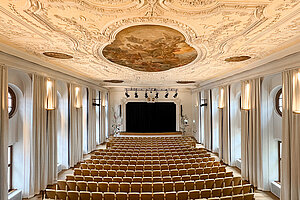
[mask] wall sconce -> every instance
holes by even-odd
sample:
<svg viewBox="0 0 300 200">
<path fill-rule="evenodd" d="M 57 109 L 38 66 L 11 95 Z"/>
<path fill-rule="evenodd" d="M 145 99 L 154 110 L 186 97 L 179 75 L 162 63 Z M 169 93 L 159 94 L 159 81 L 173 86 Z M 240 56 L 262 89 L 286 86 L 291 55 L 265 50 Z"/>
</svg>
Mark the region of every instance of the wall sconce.
<svg viewBox="0 0 300 200">
<path fill-rule="evenodd" d="M 54 110 L 55 108 L 55 102 L 56 92 L 54 88 L 54 81 L 48 80 L 46 82 L 46 106 L 45 106 L 47 110 Z"/>
<path fill-rule="evenodd" d="M 197 100 L 196 99 L 195 107 L 198 107 L 199 105 L 199 101 Z"/>
<path fill-rule="evenodd" d="M 241 108 L 244 110 L 250 110 L 251 108 L 251 100 L 250 102 L 251 96 L 251 87 L 250 82 L 243 82 L 242 85 L 242 91 L 241 98 L 242 100 L 241 105 L 242 103 Z"/>
<path fill-rule="evenodd" d="M 218 108 L 221 109 L 223 109 L 225 106 L 224 89 L 225 88 L 221 87 L 219 89 L 219 104 Z"/>
<path fill-rule="evenodd" d="M 200 107 L 207 106 L 208 105 L 207 100 L 208 99 L 201 99 L 201 102 Z"/>
<path fill-rule="evenodd" d="M 82 98 L 81 91 L 80 87 L 75 87 L 75 101 L 74 99 L 75 104 L 75 108 L 81 108 L 82 104 Z"/>
<path fill-rule="evenodd" d="M 293 100 L 292 109 L 295 114 L 300 114 L 300 71 L 299 71 L 295 73 L 293 77 Z"/>
</svg>

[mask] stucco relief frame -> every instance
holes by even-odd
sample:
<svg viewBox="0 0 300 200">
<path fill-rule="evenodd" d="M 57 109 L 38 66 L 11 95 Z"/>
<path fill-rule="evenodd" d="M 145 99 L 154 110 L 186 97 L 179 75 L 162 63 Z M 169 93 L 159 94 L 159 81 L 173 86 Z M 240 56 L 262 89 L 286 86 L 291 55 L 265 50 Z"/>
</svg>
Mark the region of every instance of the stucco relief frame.
<svg viewBox="0 0 300 200">
<path fill-rule="evenodd" d="M 181 67 L 191 66 L 200 61 L 204 60 L 207 54 L 206 47 L 201 44 L 197 44 L 197 35 L 195 31 L 191 28 L 186 25 L 174 20 L 172 20 L 165 18 L 160 18 L 138 17 L 136 18 L 132 18 L 119 20 L 112 23 L 105 27 L 102 32 L 105 36 L 107 40 L 106 42 L 101 44 L 95 45 L 94 51 L 93 53 L 95 57 L 108 63 L 114 66 L 119 67 L 121 66 L 110 61 L 103 56 L 102 52 L 105 47 L 110 44 L 115 40 L 117 34 L 121 31 L 125 29 L 133 26 L 144 25 L 158 25 L 168 27 L 173 29 L 181 33 L 185 38 L 187 44 L 194 48 L 197 52 L 197 56 L 195 60 L 188 64 Z M 135 71 L 135 70 L 128 68 L 129 69 Z"/>
</svg>

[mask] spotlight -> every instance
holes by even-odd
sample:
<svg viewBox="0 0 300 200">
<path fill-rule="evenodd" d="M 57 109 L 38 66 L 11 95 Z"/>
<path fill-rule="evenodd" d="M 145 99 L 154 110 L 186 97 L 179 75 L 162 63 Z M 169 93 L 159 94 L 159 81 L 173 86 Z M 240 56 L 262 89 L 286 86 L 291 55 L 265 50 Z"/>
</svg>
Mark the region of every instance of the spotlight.
<svg viewBox="0 0 300 200">
<path fill-rule="evenodd" d="M 138 94 L 136 89 L 135 94 L 135 98 L 138 98 Z"/>
<path fill-rule="evenodd" d="M 168 93 L 167 89 L 166 91 L 165 98 L 168 98 L 169 93 Z"/>
<path fill-rule="evenodd" d="M 159 98 L 159 93 L 157 91 L 155 97 L 156 99 Z"/>
<path fill-rule="evenodd" d="M 176 92 L 173 97 L 176 98 L 178 95 L 177 89 Z"/>
<path fill-rule="evenodd" d="M 145 98 L 148 98 L 148 94 L 146 89 L 145 96 Z"/>
<path fill-rule="evenodd" d="M 126 89 L 125 95 L 128 99 L 130 96 L 127 91 Z"/>
</svg>

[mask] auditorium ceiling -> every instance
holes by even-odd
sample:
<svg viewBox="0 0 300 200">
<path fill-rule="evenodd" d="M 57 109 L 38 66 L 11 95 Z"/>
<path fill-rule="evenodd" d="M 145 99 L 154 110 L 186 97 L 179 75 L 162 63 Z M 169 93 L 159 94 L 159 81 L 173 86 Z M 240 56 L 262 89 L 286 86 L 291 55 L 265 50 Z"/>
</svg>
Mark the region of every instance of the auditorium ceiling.
<svg viewBox="0 0 300 200">
<path fill-rule="evenodd" d="M 265 58 L 274 53 L 299 43 L 300 37 L 300 0 L 267 0 L 263 1 L 255 0 L 250 1 L 222 0 L 0 0 L 0 43 L 7 45 L 31 57 L 37 58 L 46 63 L 56 66 L 56 70 L 67 70 L 71 73 L 83 76 L 90 80 L 96 81 L 101 85 L 138 85 L 143 86 L 176 85 L 178 81 L 189 81 L 195 85 L 212 78 L 219 77 L 239 69 L 245 68 L 254 62 Z M 108 82 L 103 80 L 123 80 L 119 83 Z"/>
</svg>

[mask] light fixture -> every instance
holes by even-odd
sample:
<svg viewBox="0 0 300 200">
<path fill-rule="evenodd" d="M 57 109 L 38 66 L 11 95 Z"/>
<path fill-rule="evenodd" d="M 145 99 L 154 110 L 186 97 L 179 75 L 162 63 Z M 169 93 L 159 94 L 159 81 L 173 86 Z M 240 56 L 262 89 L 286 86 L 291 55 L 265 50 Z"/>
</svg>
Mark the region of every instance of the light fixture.
<svg viewBox="0 0 300 200">
<path fill-rule="evenodd" d="M 225 103 L 224 100 L 225 102 L 224 93 L 224 89 L 225 88 L 221 87 L 219 89 L 219 104 L 218 108 L 221 109 L 223 109 L 225 107 Z"/>
<path fill-rule="evenodd" d="M 135 94 L 135 98 L 138 98 L 138 94 L 136 89 Z"/>
<path fill-rule="evenodd" d="M 46 99 L 46 109 L 49 110 L 54 110 L 55 108 L 55 100 L 56 94 L 54 87 L 54 82 L 50 80 L 47 80 L 46 83 L 46 93 L 47 91 L 46 96 L 47 94 Z"/>
<path fill-rule="evenodd" d="M 168 98 L 169 92 L 168 94 L 168 90 L 166 90 L 165 98 Z"/>
<path fill-rule="evenodd" d="M 108 102 L 107 103 L 108 99 L 108 93 L 103 93 L 102 100 L 102 107 L 106 107 Z"/>
<path fill-rule="evenodd" d="M 173 97 L 173 98 L 177 98 L 178 94 L 177 89 L 176 92 Z"/>
<path fill-rule="evenodd" d="M 251 87 L 250 82 L 243 82 L 242 85 L 242 92 L 241 97 L 242 101 L 241 104 L 242 104 L 241 106 L 243 110 L 250 110 L 251 108 L 251 100 L 250 102 L 251 96 Z"/>
<path fill-rule="evenodd" d="M 207 100 L 208 99 L 201 99 L 201 102 L 200 107 L 207 106 L 208 105 Z"/>
<path fill-rule="evenodd" d="M 299 71 L 295 73 L 293 77 L 293 98 L 292 109 L 295 114 L 300 114 L 300 71 Z"/>
<path fill-rule="evenodd" d="M 156 93 L 155 98 L 158 99 L 159 98 L 159 94 L 157 90 Z"/>
<path fill-rule="evenodd" d="M 75 108 L 81 108 L 82 104 L 82 98 L 81 91 L 80 87 L 75 87 L 75 99 L 74 100 L 75 104 Z"/>
<path fill-rule="evenodd" d="M 125 93 L 126 98 L 129 98 L 130 96 L 128 93 L 127 89 Z"/>
<path fill-rule="evenodd" d="M 148 98 L 148 94 L 146 89 L 145 96 L 145 98 Z"/>
</svg>

